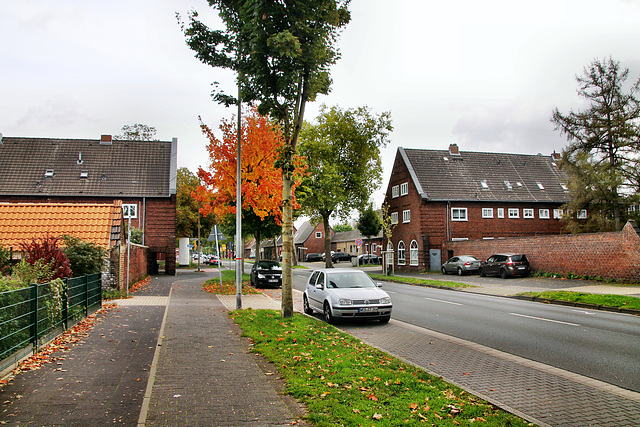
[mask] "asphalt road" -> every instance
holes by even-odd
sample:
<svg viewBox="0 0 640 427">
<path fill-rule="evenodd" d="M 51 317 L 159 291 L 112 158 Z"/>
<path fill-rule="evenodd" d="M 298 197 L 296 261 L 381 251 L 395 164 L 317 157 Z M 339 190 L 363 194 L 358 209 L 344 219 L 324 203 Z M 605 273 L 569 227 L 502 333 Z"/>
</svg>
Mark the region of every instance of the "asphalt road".
<svg viewBox="0 0 640 427">
<path fill-rule="evenodd" d="M 544 304 L 493 296 L 383 282 L 384 289 L 391 295 L 394 305 L 392 318 L 499 350 L 599 380 L 634 391 L 640 392 L 640 319 L 636 316 Z M 294 288 L 302 291 L 311 270 L 293 270 Z"/>
</svg>

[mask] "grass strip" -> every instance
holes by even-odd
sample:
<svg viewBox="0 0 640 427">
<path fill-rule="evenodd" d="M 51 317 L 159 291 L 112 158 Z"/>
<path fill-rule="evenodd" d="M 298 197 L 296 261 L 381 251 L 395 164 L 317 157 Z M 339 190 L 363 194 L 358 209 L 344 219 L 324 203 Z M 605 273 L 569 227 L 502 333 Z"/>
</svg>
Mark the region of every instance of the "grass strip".
<svg viewBox="0 0 640 427">
<path fill-rule="evenodd" d="M 423 371 L 364 343 L 330 325 L 307 316 L 296 314 L 291 318 L 283 319 L 277 310 L 235 310 L 229 314 L 243 330 L 243 335 L 251 339 L 253 352 L 261 354 L 276 366 L 286 382 L 286 391 L 307 406 L 307 419 L 316 426 L 356 425 L 379 426 L 430 425 L 446 426 L 463 425 L 510 426 L 530 426 L 531 424 Z"/>
<path fill-rule="evenodd" d="M 442 287 L 459 288 L 469 288 L 477 286 L 457 282 L 447 281 L 443 281 L 417 278 L 405 276 L 395 276 L 393 275 L 389 276 L 382 274 L 374 274 L 368 273 L 371 278 L 375 280 L 407 284 L 426 286 Z"/>
<path fill-rule="evenodd" d="M 226 295 L 236 295 L 235 270 L 222 270 L 222 286 L 221 288 L 220 277 L 209 279 L 203 283 L 202 288 L 206 291 L 212 293 Z M 250 274 L 242 273 L 242 294 L 246 295 L 257 294 L 262 293 L 249 284 L 250 280 Z"/>
<path fill-rule="evenodd" d="M 609 307 L 626 308 L 640 310 L 640 298 L 629 296 L 605 294 L 606 295 L 566 291 L 546 291 L 542 292 L 527 292 L 519 294 L 525 296 L 543 299 L 556 300 L 587 304 L 597 305 Z"/>
</svg>

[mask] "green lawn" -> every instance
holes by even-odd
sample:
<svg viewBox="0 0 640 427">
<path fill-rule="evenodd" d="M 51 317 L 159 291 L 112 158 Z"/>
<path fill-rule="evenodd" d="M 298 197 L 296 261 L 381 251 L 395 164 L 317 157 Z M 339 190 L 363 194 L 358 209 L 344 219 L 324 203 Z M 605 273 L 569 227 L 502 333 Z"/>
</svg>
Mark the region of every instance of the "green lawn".
<svg viewBox="0 0 640 427">
<path fill-rule="evenodd" d="M 640 298 L 629 296 L 605 294 L 605 295 L 584 293 L 580 292 L 560 291 L 548 291 L 544 292 L 528 292 L 520 294 L 521 295 L 545 299 L 566 301 L 611 307 L 626 308 L 640 310 Z"/>
<path fill-rule="evenodd" d="M 518 417 L 502 410 L 428 373 L 367 345 L 330 325 L 316 319 L 299 314 L 290 319 L 282 319 L 279 312 L 271 310 L 249 310 L 237 310 L 230 314 L 243 330 L 243 335 L 252 339 L 253 351 L 263 355 L 276 366 L 286 383 L 286 392 L 305 404 L 308 411 L 307 418 L 315 426 L 357 425 L 376 426 L 432 425 L 444 426 L 465 425 L 500 426 L 524 426 L 531 425 Z"/>
<path fill-rule="evenodd" d="M 382 274 L 374 274 L 368 273 L 370 277 L 374 280 L 418 285 L 427 286 L 441 287 L 464 288 L 470 288 L 475 286 L 457 282 L 422 279 L 404 276 L 389 276 Z"/>
</svg>

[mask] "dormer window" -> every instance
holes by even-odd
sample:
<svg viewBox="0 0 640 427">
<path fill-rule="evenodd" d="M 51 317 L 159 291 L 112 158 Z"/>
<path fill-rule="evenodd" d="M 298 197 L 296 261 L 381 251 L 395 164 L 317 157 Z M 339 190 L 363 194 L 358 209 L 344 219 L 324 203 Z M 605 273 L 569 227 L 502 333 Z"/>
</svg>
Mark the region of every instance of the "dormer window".
<svg viewBox="0 0 640 427">
<path fill-rule="evenodd" d="M 509 181 L 505 180 L 504 183 L 506 188 L 509 189 L 513 189 L 513 187 Z"/>
<path fill-rule="evenodd" d="M 54 174 L 54 170 L 46 170 L 45 173 L 45 178 L 53 178 Z"/>
<path fill-rule="evenodd" d="M 88 178 L 89 172 L 86 170 L 82 170 L 80 174 L 80 178 L 86 178 L 84 179 Z"/>
<path fill-rule="evenodd" d="M 542 183 L 540 182 L 538 182 L 536 183 L 538 187 L 540 190 L 544 190 L 544 187 Z"/>
<path fill-rule="evenodd" d="M 480 183 L 483 189 L 489 189 L 488 182 L 487 184 L 487 180 L 481 180 Z"/>
</svg>

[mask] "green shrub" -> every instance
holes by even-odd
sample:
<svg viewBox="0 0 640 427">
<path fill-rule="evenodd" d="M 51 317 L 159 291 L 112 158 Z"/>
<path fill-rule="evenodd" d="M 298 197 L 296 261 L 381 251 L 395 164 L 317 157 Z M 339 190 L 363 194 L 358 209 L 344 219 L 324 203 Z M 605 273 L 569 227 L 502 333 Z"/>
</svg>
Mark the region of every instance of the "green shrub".
<svg viewBox="0 0 640 427">
<path fill-rule="evenodd" d="M 95 243 L 83 241 L 83 240 L 69 235 L 61 237 L 66 247 L 62 250 L 69 260 L 72 276 L 77 277 L 87 274 L 93 274 L 100 273 L 104 264 L 104 260 L 107 256 L 107 251 Z"/>
</svg>

